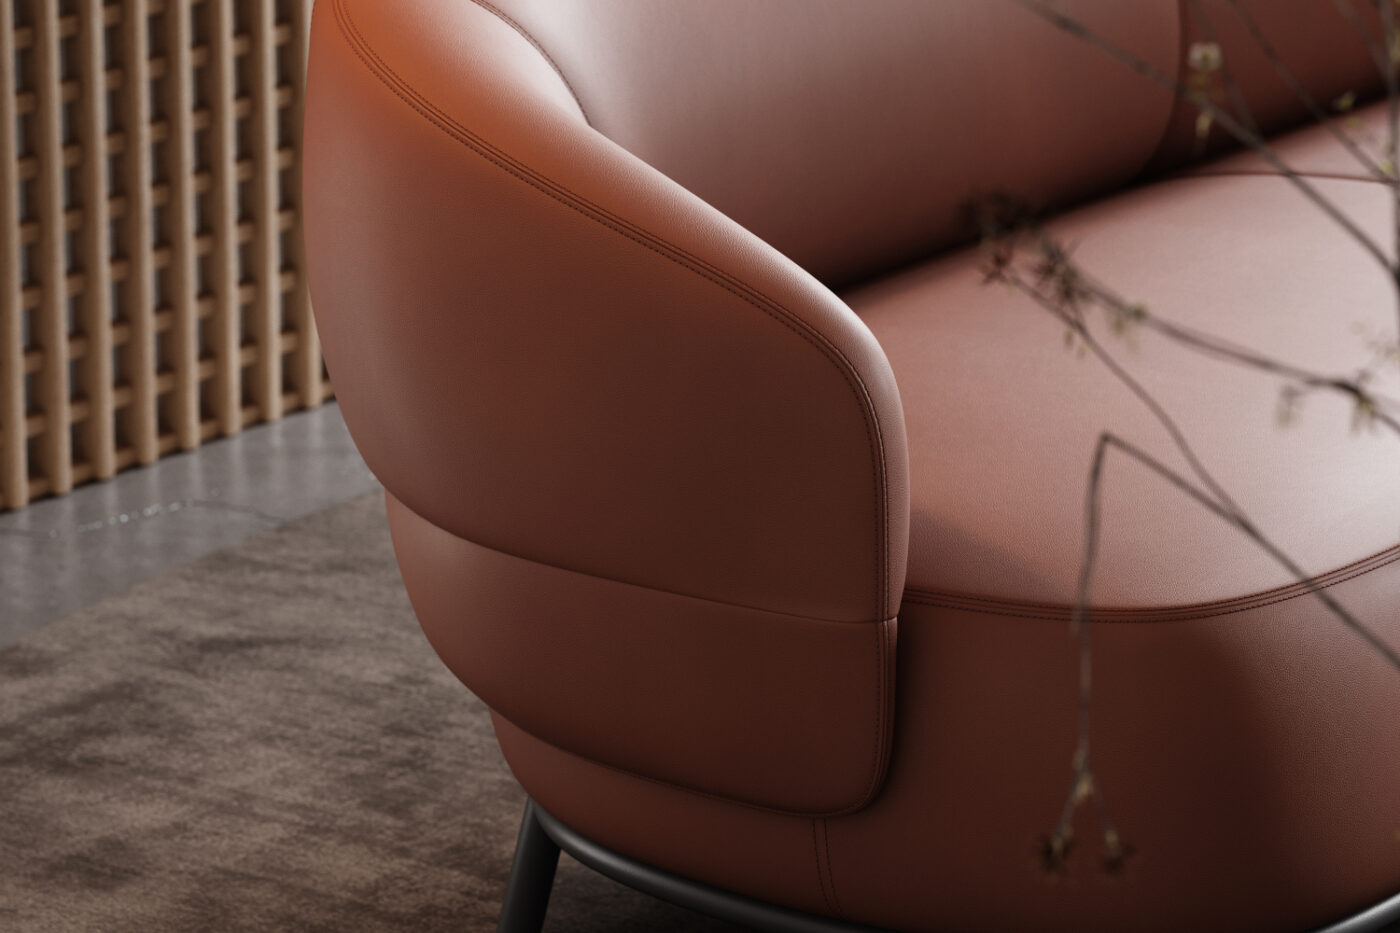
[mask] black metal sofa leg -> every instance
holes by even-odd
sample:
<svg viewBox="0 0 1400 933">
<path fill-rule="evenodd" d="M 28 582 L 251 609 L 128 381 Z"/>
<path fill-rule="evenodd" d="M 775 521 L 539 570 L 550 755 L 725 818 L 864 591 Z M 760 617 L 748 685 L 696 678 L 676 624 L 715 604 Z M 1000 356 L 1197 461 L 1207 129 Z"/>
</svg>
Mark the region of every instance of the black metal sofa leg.
<svg viewBox="0 0 1400 933">
<path fill-rule="evenodd" d="M 545 832 L 536 817 L 536 806 L 533 800 L 527 799 L 519 832 L 514 858 L 498 926 L 498 933 L 540 933 L 543 927 L 561 849 Z"/>
</svg>

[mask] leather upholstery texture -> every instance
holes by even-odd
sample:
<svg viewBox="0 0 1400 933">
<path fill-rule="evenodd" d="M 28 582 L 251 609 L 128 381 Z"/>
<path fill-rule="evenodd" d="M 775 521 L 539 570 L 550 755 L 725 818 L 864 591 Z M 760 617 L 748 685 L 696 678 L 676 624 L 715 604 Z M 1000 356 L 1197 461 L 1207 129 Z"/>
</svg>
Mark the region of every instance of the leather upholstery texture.
<svg viewBox="0 0 1400 933">
<path fill-rule="evenodd" d="M 1095 774 L 1114 822 L 1139 853 L 1123 875 L 1105 875 L 1093 808 L 1078 814 L 1076 850 L 1063 876 L 1047 875 L 1034 854 L 1063 804 L 1074 742 L 1077 663 L 1068 624 L 1081 551 L 1084 493 L 1096 434 L 1109 429 L 1187 473 L 1159 423 L 1094 361 L 1064 347 L 1061 325 L 1028 301 L 983 284 L 979 253 L 966 250 L 843 295 L 885 346 L 904 397 L 912 482 L 908 578 L 899 617 L 896 723 L 889 777 L 879 797 L 860 812 L 824 820 L 764 815 L 625 779 L 540 741 L 498 714 L 497 734 L 517 776 L 545 808 L 602 843 L 720 887 L 897 930 L 1284 933 L 1315 929 L 1394 895 L 1400 873 L 1399 737 L 1388 723 L 1400 699 L 1398 674 L 1238 533 L 1135 462 L 1110 458 L 1103 489 L 1103 530 L 1093 602 Z M 1172 178 L 1065 215 L 1053 225 L 1087 267 L 1163 315 L 1324 371 L 1341 371 L 1366 356 L 1364 333 L 1393 327 L 1394 303 L 1381 271 L 1285 181 L 1267 173 Z M 1312 397 L 1289 428 L 1276 424 L 1279 382 L 1141 335 L 1129 340 L 1104 333 L 1105 343 L 1179 419 L 1201 458 L 1263 529 L 1390 644 L 1400 643 L 1400 500 L 1393 477 L 1400 446 L 1392 435 L 1349 428 L 1348 410 L 1327 397 Z M 1327 193 L 1378 237 L 1389 222 L 1389 191 L 1382 185 L 1319 178 Z M 1335 159 L 1309 130 L 1278 148 Z M 687 840 L 678 847 L 658 825 Z"/>
<path fill-rule="evenodd" d="M 912 477 L 938 477 L 911 485 L 911 539 L 905 592 L 929 590 L 1049 605 L 1072 604 L 1080 565 L 1082 536 L 1085 489 L 1097 438 L 1109 431 L 1199 484 L 1189 462 L 1148 408 L 1097 359 L 1065 346 L 1065 326 L 1030 300 L 982 282 L 983 255 L 972 249 L 844 294 L 886 349 L 904 398 Z M 1320 373 L 1346 376 L 1373 356 L 1367 342 L 1395 328 L 1394 290 L 1383 268 L 1281 177 L 1249 174 L 1175 178 L 1153 184 L 1066 214 L 1050 228 L 1060 241 L 1073 244 L 1076 262 L 1125 297 L 1166 320 Z M 1310 574 L 1328 573 L 1396 545 L 1400 514 L 1394 479 L 1400 444 L 1391 432 L 1352 429 L 1350 401 L 1335 394 L 1312 394 L 1287 427 L 1278 422 L 1284 380 L 1214 358 L 1144 330 L 1116 337 L 1103 316 L 1090 313 L 1104 347 L 1173 417 L 1200 460 L 1251 518 Z M 1173 613 L 1183 606 L 1212 605 L 1287 586 L 1294 578 L 1262 550 L 1144 466 L 1110 454 L 1102 485 L 1100 553 L 1093 602 L 1099 609 Z M 1378 184 L 1316 177 L 1311 183 L 1373 237 L 1383 241 L 1391 221 L 1390 189 Z M 1386 369 L 1372 386 L 1379 394 L 1396 396 L 1400 381 Z"/>
<path fill-rule="evenodd" d="M 555 817 L 607 847 L 687 877 L 816 914 L 908 931 L 1297 933 L 1359 911 L 1400 889 L 1399 675 L 1252 542 L 1141 464 L 1110 453 L 1101 492 L 1101 532 L 1092 592 L 1094 772 L 1112 818 L 1138 853 L 1120 875 L 1106 875 L 1093 807 L 1078 810 L 1073 854 L 1062 874 L 1048 874 L 1035 855 L 1066 798 L 1075 743 L 1078 651 L 1068 625 L 1082 558 L 1086 487 L 1096 440 L 1111 431 L 1191 480 L 1195 469 L 1148 406 L 1095 358 L 1065 346 L 1063 325 L 1023 296 L 985 282 L 985 254 L 966 244 L 968 200 L 998 192 L 1055 212 L 1049 226 L 1084 270 L 1154 315 L 1319 372 L 1348 377 L 1395 328 L 1395 289 L 1383 268 L 1297 190 L 1301 179 L 1391 255 L 1392 199 L 1326 130 L 1287 130 L 1309 114 L 1229 0 L 1063 0 L 1059 7 L 1167 76 L 1186 78 L 1191 44 L 1218 40 L 1252 118 L 1297 177 L 1243 152 L 1196 162 L 1195 114 L 1164 89 L 1008 0 L 320 0 L 313 17 L 305 127 L 304 193 L 310 284 L 328 365 L 350 433 L 386 490 L 389 524 L 408 593 L 433 649 L 491 707 L 504 754 L 522 785 Z M 1400 644 L 1400 443 L 1390 434 L 1351 426 L 1345 399 L 1312 392 L 1288 427 L 1278 424 L 1284 382 L 1090 316 L 1105 348 L 1172 415 L 1199 458 L 1266 535 L 1389 644 Z M 1358 94 L 1349 136 L 1372 151 L 1386 124 L 1368 46 L 1332 0 L 1241 0 L 1314 103 Z M 1371 387 L 1400 395 L 1389 369 Z"/>
<path fill-rule="evenodd" d="M 634 587 L 716 605 L 716 613 L 790 618 L 796 638 L 765 643 L 756 671 L 788 664 L 798 693 L 829 693 L 863 711 L 858 729 L 823 736 L 827 768 L 792 770 L 815 759 L 775 710 L 750 709 L 756 759 L 790 761 L 785 792 L 742 757 L 722 787 L 697 777 L 734 748 L 705 742 L 707 703 L 730 691 L 735 669 L 694 667 L 667 682 L 695 728 L 674 722 L 677 751 L 696 766 L 693 788 L 779 809 L 843 810 L 868 801 L 884 768 L 892 669 L 882 661 L 903 586 L 908 514 L 907 457 L 899 395 L 888 362 L 869 330 L 843 302 L 771 247 L 585 125 L 561 81 L 529 43 L 482 6 L 448 0 L 392 5 L 332 0 L 316 8 L 306 121 L 306 199 L 316 304 L 325 352 L 347 423 L 369 465 L 403 507 L 452 536 L 510 557 L 614 583 L 619 605 L 596 604 L 592 611 L 620 619 Z M 523 721 L 550 736 L 614 733 L 611 738 L 570 746 L 582 751 L 613 746 L 655 713 L 636 703 L 622 719 L 599 723 L 572 701 L 545 722 Z M 601 685 L 614 675 L 616 643 L 593 638 L 572 659 L 585 679 Z M 634 651 L 642 664 L 675 648 L 677 620 L 660 619 Z M 831 668 L 832 626 L 848 626 L 866 664 Z M 414 588 L 419 606 L 442 605 L 445 596 Z M 802 631 L 820 644 L 802 664 Z M 663 781 L 673 770 L 659 765 L 639 773 Z M 474 680 L 489 703 L 508 703 Z M 526 670 L 514 685 L 544 682 Z"/>
<path fill-rule="evenodd" d="M 432 645 L 459 677 L 500 712 L 556 745 L 646 779 L 765 807 L 811 814 L 848 812 L 870 802 L 885 778 L 892 725 L 896 622 L 892 619 L 873 624 L 834 622 L 724 604 L 552 567 L 475 544 L 432 525 L 390 495 L 390 527 L 415 610 Z"/>
<path fill-rule="evenodd" d="M 913 0 L 711 0 L 700 2 L 633 0 L 492 0 L 492 4 L 544 47 L 572 86 L 593 127 L 715 206 L 825 282 L 848 282 L 920 257 L 966 233 L 961 216 L 967 195 L 1013 189 L 1033 204 L 1062 203 L 1122 184 L 1140 170 L 1160 141 L 1172 109 L 1172 96 L 1104 56 L 1086 55 L 1082 44 L 1004 3 Z M 1060 6 L 1166 72 L 1176 68 L 1179 21 L 1176 3 L 1069 0 Z"/>
</svg>

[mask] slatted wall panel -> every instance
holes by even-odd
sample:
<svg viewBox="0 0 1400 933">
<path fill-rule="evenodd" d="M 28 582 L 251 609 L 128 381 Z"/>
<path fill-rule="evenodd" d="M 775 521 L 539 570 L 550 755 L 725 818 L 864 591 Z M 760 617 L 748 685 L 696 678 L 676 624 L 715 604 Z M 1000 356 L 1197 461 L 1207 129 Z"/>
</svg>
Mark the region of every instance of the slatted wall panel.
<svg viewBox="0 0 1400 933">
<path fill-rule="evenodd" d="M 321 402 L 330 394 L 310 313 L 299 224 L 299 145 L 310 0 L 13 0 L 0 6 L 0 508 L 11 509 L 128 468 Z"/>
</svg>

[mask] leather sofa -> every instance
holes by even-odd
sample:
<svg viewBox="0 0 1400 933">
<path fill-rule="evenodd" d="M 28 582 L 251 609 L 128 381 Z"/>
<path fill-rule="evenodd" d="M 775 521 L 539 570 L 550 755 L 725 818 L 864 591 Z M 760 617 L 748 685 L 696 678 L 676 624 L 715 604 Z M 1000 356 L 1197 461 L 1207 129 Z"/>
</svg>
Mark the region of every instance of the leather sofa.
<svg viewBox="0 0 1400 933">
<path fill-rule="evenodd" d="M 1385 271 L 1269 164 L 1248 152 L 1198 156 L 1195 107 L 1010 0 L 320 0 L 314 13 L 305 128 L 304 196 L 312 294 L 327 361 L 350 432 L 386 490 L 389 523 L 406 587 L 429 641 L 454 673 L 489 705 L 504 756 L 532 800 L 504 927 L 537 928 L 560 836 L 605 855 L 621 878 L 773 928 L 962 931 L 1362 931 L 1395 914 L 1400 881 L 1400 676 L 1267 554 L 1142 464 L 1110 456 L 1104 470 L 1099 558 L 1092 597 L 1094 774 L 1106 808 L 1137 854 L 1110 874 L 1092 806 L 1075 813 L 1074 851 L 1052 872 L 1037 854 L 1063 807 L 1076 739 L 1078 654 L 1068 625 L 1081 563 L 1086 481 L 1098 436 L 1110 430 L 1185 473 L 1189 465 L 1150 410 L 1100 363 L 1064 349 L 1062 325 L 1023 295 L 984 282 L 985 262 L 963 219 L 969 198 L 1002 191 L 1043 210 L 1079 264 L 1161 316 L 1323 372 L 1351 372 L 1367 355 L 1365 336 L 1393 336 L 1396 298 Z M 1396 438 L 1349 428 L 1346 399 L 1315 392 L 1290 428 L 1276 423 L 1280 381 L 1149 334 L 1105 344 L 1174 417 L 1223 487 L 1321 586 L 1393 644 L 1400 641 Z M 1317 127 L 1224 0 L 1064 0 L 1059 7 L 1168 76 L 1185 76 L 1191 43 L 1216 39 L 1254 117 L 1285 159 L 1357 225 L 1389 244 L 1391 194 Z M 1331 0 L 1254 0 L 1247 7 L 1316 101 L 1357 92 L 1358 140 L 1384 133 L 1377 70 L 1357 32 Z"/>
</svg>

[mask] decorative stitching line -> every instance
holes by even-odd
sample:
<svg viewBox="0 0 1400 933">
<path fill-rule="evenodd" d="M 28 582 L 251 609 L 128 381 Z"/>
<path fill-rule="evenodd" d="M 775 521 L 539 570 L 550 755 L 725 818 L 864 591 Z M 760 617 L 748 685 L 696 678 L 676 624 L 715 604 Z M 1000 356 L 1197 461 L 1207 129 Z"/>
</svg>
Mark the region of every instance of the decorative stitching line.
<svg viewBox="0 0 1400 933">
<path fill-rule="evenodd" d="M 547 178 L 536 173 L 463 128 L 420 95 L 379 58 L 355 27 L 345 0 L 335 0 L 336 23 L 362 63 L 401 100 L 443 132 L 513 176 L 598 223 L 713 282 L 793 331 L 832 362 L 855 396 L 865 425 L 872 465 L 876 518 L 875 530 L 880 539 L 875 550 L 877 619 L 882 621 L 890 600 L 888 581 L 888 555 L 887 479 L 882 434 L 868 391 L 851 362 L 823 336 L 763 293 L 669 242 L 614 215 Z M 887 751 L 884 735 L 884 709 L 888 696 L 884 664 L 877 666 L 877 703 L 875 736 L 872 745 L 872 763 L 866 792 L 855 806 L 839 812 L 852 812 L 868 803 L 880 781 L 882 757 Z M 594 213 L 583 210 L 580 204 L 587 204 Z"/>
<path fill-rule="evenodd" d="M 1137 609 L 1129 607 L 1122 607 L 1099 610 L 1130 613 L 1164 611 L 1192 610 L 1231 605 L 1244 601 L 1249 601 L 1290 591 L 1300 587 L 1306 588 L 1302 582 L 1293 582 L 1241 597 L 1190 604 L 1166 610 Z M 1382 565 L 1400 556 L 1400 543 L 1353 561 L 1310 579 L 1316 586 L 1338 575 L 1361 569 L 1374 569 L 1367 566 L 1374 563 Z M 1003 600 L 995 598 L 933 590 L 921 590 L 917 587 L 911 587 L 908 591 L 960 600 L 979 601 L 984 603 L 1072 611 L 1072 607 L 1065 604 L 1037 601 Z"/>
<path fill-rule="evenodd" d="M 1208 167 L 1191 169 L 1176 178 L 1167 180 L 1188 180 L 1194 178 L 1240 177 L 1269 177 L 1281 179 L 1286 176 L 1272 168 L 1248 169 L 1217 169 Z M 1295 174 L 1301 177 L 1332 181 L 1361 182 L 1376 184 L 1388 184 L 1382 180 L 1361 175 L 1352 175 L 1333 172 L 1310 171 L 1296 171 Z"/>
<path fill-rule="evenodd" d="M 875 725 L 871 747 L 871 761 L 870 774 L 862 799 L 871 800 L 881 775 L 881 763 L 884 740 L 883 725 L 885 696 L 884 687 L 885 676 L 882 651 L 884 622 L 875 623 L 874 644 L 876 652 L 876 692 Z"/>
<path fill-rule="evenodd" d="M 491 13 L 511 27 L 530 43 L 538 51 L 559 77 L 575 101 L 586 124 L 593 126 L 579 96 L 561 68 L 547 51 L 524 26 L 487 0 L 472 0 L 479 6 Z"/>
<path fill-rule="evenodd" d="M 823 903 L 829 912 L 835 913 L 835 908 L 828 893 L 826 882 L 826 877 L 823 865 L 821 849 L 818 839 L 817 826 L 818 821 L 815 817 L 811 822 L 812 839 L 815 865 L 817 872 Z"/>
<path fill-rule="evenodd" d="M 872 799 L 877 788 L 884 775 L 881 763 L 887 761 L 888 754 L 886 717 L 890 696 L 888 689 L 889 674 L 887 656 L 887 633 L 888 621 L 878 622 L 875 641 L 877 693 L 876 697 L 875 740 L 872 751 L 873 757 L 871 777 L 864 796 L 867 800 Z"/>
<path fill-rule="evenodd" d="M 1245 597 L 1167 609 L 1091 608 L 1089 614 L 1092 621 L 1103 623 L 1134 624 L 1185 621 L 1229 615 L 1269 606 L 1310 595 L 1313 589 L 1299 581 Z M 1070 618 L 1074 608 L 1059 604 L 1011 601 L 906 588 L 905 602 L 937 607 L 1013 617 L 1065 621 Z M 1400 544 L 1386 550 L 1346 565 L 1328 573 L 1311 578 L 1312 587 L 1323 589 L 1344 583 L 1400 560 Z"/>
<path fill-rule="evenodd" d="M 492 707 L 492 712 L 511 723 L 515 728 L 561 752 L 609 771 L 669 789 L 762 812 L 805 817 L 838 817 L 857 812 L 869 803 L 883 773 L 879 768 L 884 732 L 879 729 L 875 742 L 876 771 L 862 796 L 855 804 L 837 810 L 821 811 L 786 809 L 751 802 L 686 786 L 646 775 L 591 758 L 561 746 L 521 726 L 499 709 Z M 411 515 L 433 528 L 474 546 L 553 569 L 579 574 L 612 583 L 646 589 L 655 589 L 572 570 L 517 555 L 455 534 L 423 516 L 385 489 L 386 500 L 390 498 Z M 752 608 L 663 590 L 654 591 L 684 599 L 693 599 L 746 610 Z M 775 613 L 770 610 L 756 609 L 752 611 L 768 613 L 798 620 L 840 625 L 854 624 Z M 881 673 L 877 687 L 877 696 L 888 701 L 891 686 Z M 883 620 L 875 625 L 882 630 L 893 620 Z"/>
<path fill-rule="evenodd" d="M 395 496 L 395 501 L 417 518 L 444 533 L 467 543 L 516 559 L 554 570 L 588 577 L 600 581 L 662 594 L 666 596 L 767 615 L 797 622 L 850 626 L 880 624 L 862 621 L 855 622 L 787 612 L 686 593 L 596 573 L 546 561 L 461 535 L 443 527 Z M 386 496 L 393 496 L 392 492 L 385 490 Z"/>
<path fill-rule="evenodd" d="M 886 744 L 886 721 L 888 697 L 886 690 L 888 675 L 886 659 L 887 651 L 887 622 L 877 623 L 876 643 L 877 659 L 876 669 L 877 689 L 877 701 L 875 733 L 874 759 L 870 784 L 865 795 L 868 798 L 873 796 L 878 781 L 881 777 L 880 761 L 885 758 Z"/>
<path fill-rule="evenodd" d="M 820 818 L 820 833 L 825 859 L 825 868 L 833 906 L 837 917 L 844 919 L 845 915 L 838 898 L 834 880 L 834 874 L 830 854 L 829 834 L 825 818 Z"/>
<path fill-rule="evenodd" d="M 333 8 L 340 31 L 364 66 L 408 106 L 440 130 L 511 175 L 575 211 L 708 280 L 785 326 L 822 353 L 836 368 L 856 398 L 866 428 L 875 489 L 876 533 L 880 539 L 875 550 L 876 620 L 889 616 L 887 481 L 882 432 L 867 388 L 848 358 L 823 335 L 762 292 L 682 248 L 610 212 L 551 179 L 536 172 L 466 129 L 412 88 L 374 52 L 352 21 L 346 0 L 335 0 Z"/>
<path fill-rule="evenodd" d="M 889 758 L 892 753 L 893 737 L 895 721 L 894 710 L 896 703 L 896 682 L 898 675 L 895 660 L 897 656 L 897 620 L 891 619 L 882 624 L 882 641 L 883 639 L 881 681 L 885 694 L 882 700 L 882 719 L 880 729 L 884 769 L 880 777 L 882 782 L 888 773 Z"/>
<path fill-rule="evenodd" d="M 487 707 L 493 714 L 499 716 L 521 732 L 557 751 L 590 765 L 636 780 L 678 792 L 754 811 L 788 817 L 822 819 L 846 816 L 859 811 L 869 802 L 865 800 L 858 805 L 831 811 L 819 811 L 788 809 L 760 804 L 698 789 L 642 774 L 614 765 L 591 758 L 556 744 L 521 726 L 496 707 Z"/>
</svg>

